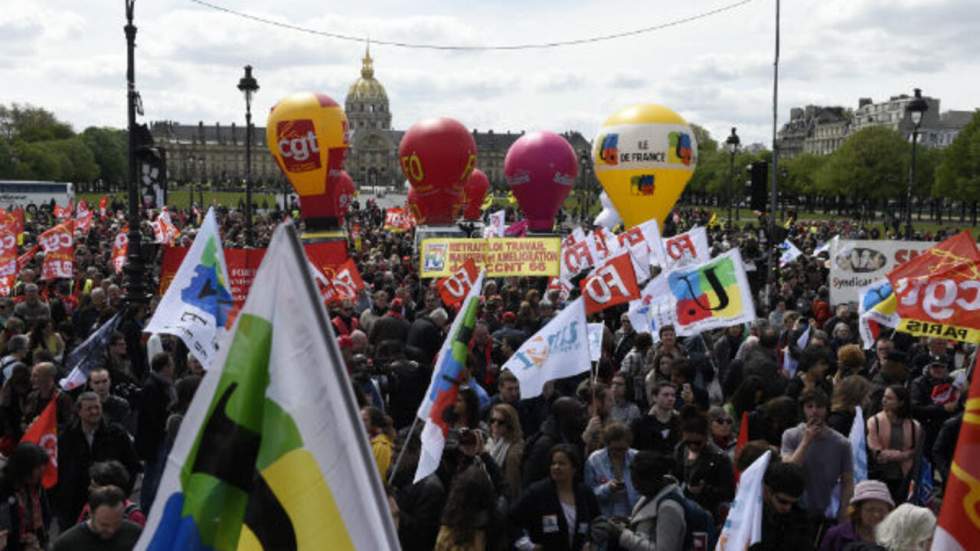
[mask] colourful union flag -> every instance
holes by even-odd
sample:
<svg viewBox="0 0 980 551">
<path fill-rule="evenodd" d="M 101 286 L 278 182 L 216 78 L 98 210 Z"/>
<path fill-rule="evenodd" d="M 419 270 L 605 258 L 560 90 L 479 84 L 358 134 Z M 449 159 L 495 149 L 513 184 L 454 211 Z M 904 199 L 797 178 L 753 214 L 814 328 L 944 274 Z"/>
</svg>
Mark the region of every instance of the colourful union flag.
<svg viewBox="0 0 980 551">
<path fill-rule="evenodd" d="M 344 365 L 326 314 L 315 289 L 295 230 L 288 222 L 277 227 L 245 303 L 214 364 L 202 382 L 181 425 L 147 523 L 137 547 L 148 551 L 300 550 L 365 550 L 398 549 L 398 542 L 381 481 L 378 475 Z"/>
<path fill-rule="evenodd" d="M 676 305 L 677 331 L 679 335 L 693 335 L 705 330 L 715 329 L 752 321 L 755 317 L 754 307 L 742 260 L 738 249 L 734 249 L 694 268 L 677 269 L 668 274 L 668 285 Z"/>
<path fill-rule="evenodd" d="M 980 376 L 976 376 L 976 369 L 980 368 L 980 355 L 974 369 L 974 374 L 951 466 L 936 530 L 931 547 L 932 551 L 964 551 L 968 549 L 976 549 L 976 544 L 980 539 Z"/>
</svg>

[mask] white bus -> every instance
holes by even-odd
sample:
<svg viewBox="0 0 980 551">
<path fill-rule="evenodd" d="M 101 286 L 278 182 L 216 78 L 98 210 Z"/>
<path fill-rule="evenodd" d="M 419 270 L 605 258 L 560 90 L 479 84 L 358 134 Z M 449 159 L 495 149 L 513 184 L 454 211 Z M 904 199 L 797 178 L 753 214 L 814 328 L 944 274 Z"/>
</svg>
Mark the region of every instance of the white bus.
<svg viewBox="0 0 980 551">
<path fill-rule="evenodd" d="M 25 207 L 31 203 L 39 207 L 44 204 L 50 204 L 52 198 L 59 206 L 66 206 L 70 201 L 74 201 L 75 195 L 73 183 L 63 182 L 12 180 L 0 180 L 0 208 L 17 207 Z"/>
</svg>

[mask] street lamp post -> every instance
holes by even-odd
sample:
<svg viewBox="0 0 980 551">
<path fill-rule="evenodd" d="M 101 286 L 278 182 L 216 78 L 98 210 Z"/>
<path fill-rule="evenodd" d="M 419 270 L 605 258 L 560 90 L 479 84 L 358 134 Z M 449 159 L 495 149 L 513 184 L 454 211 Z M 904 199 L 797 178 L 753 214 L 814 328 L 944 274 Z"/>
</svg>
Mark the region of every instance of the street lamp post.
<svg viewBox="0 0 980 551">
<path fill-rule="evenodd" d="M 726 139 L 725 144 L 726 148 L 729 153 L 730 157 L 729 190 L 729 201 L 728 216 L 729 224 L 732 224 L 735 197 L 734 174 L 734 163 L 735 157 L 740 148 L 740 139 L 736 132 L 736 128 L 732 127 L 730 136 Z"/>
<path fill-rule="evenodd" d="M 126 280 L 126 300 L 131 304 L 143 304 L 147 300 L 144 284 L 144 270 L 141 249 L 141 224 L 139 206 L 138 174 L 136 152 L 137 147 L 136 126 L 136 115 L 139 98 L 135 85 L 135 42 L 137 27 L 133 25 L 135 0 L 126 0 L 125 4 L 127 23 L 124 28 L 127 44 L 127 90 L 128 124 L 128 209 L 127 260 L 125 266 Z"/>
<path fill-rule="evenodd" d="M 921 97 L 921 89 L 917 88 L 914 91 L 914 98 L 907 104 L 906 109 L 913 125 L 912 134 L 912 139 L 911 160 L 908 181 L 906 201 L 906 221 L 905 236 L 906 240 L 911 240 L 913 231 L 912 226 L 912 197 L 916 168 L 916 158 L 917 140 L 920 127 L 924 113 L 928 110 L 928 103 Z"/>
<path fill-rule="evenodd" d="M 246 188 L 246 209 L 245 214 L 246 236 L 246 245 L 254 248 L 254 232 L 252 224 L 252 186 L 251 163 L 252 130 L 251 113 L 251 102 L 254 95 L 259 89 L 258 83 L 252 75 L 252 66 L 247 64 L 244 68 L 244 75 L 240 80 L 237 87 L 243 93 L 246 103 L 246 168 L 245 172 Z"/>
<path fill-rule="evenodd" d="M 579 206 L 582 220 L 588 220 L 592 198 L 592 187 L 590 178 L 591 166 L 591 155 L 589 151 L 583 150 L 579 154 L 580 174 L 582 181 L 582 189 L 584 197 Z"/>
</svg>

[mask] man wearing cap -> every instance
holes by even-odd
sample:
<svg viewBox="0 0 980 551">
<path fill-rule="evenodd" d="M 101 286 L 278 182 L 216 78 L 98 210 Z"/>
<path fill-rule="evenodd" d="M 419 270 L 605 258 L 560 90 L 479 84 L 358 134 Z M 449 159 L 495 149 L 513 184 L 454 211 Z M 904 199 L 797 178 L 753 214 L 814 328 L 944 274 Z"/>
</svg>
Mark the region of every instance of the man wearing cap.
<svg viewBox="0 0 980 551">
<path fill-rule="evenodd" d="M 934 337 L 930 337 L 926 343 L 925 350 L 914 356 L 913 363 L 915 376 L 922 374 L 926 368 L 932 363 L 938 361 L 942 361 L 946 363 L 948 372 L 953 370 L 954 366 L 954 359 L 945 339 Z"/>
<path fill-rule="evenodd" d="M 837 551 L 854 542 L 875 543 L 875 528 L 895 506 L 886 483 L 876 480 L 866 480 L 858 483 L 855 487 L 854 495 L 850 501 L 852 509 L 848 519 L 829 530 L 823 540 L 819 551 Z"/>
<path fill-rule="evenodd" d="M 517 318 L 515 312 L 507 311 L 501 316 L 502 326 L 491 334 L 495 341 L 502 341 L 507 337 L 512 337 L 518 339 L 521 344 L 529 337 L 524 331 L 516 328 L 516 324 Z"/>
<path fill-rule="evenodd" d="M 933 355 L 926 365 L 924 374 L 913 380 L 910 390 L 913 417 L 921 423 L 924 433 L 924 450 L 931 450 L 943 423 L 952 416 L 957 409 L 957 403 L 959 396 L 959 392 L 953 385 L 953 379 L 949 375 L 947 359 L 943 356 Z"/>
</svg>

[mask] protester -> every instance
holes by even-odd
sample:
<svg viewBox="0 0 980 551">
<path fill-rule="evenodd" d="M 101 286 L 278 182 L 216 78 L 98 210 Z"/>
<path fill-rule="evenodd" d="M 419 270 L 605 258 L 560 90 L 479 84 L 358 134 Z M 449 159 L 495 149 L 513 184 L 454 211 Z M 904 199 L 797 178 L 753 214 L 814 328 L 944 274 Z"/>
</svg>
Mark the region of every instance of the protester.
<svg viewBox="0 0 980 551">
<path fill-rule="evenodd" d="M 618 422 L 613 422 L 605 427 L 603 437 L 605 447 L 592 453 L 587 460 L 585 468 L 585 482 L 594 492 L 598 501 L 601 514 L 606 517 L 628 517 L 639 498 L 637 491 L 633 483 L 630 468 L 638 450 L 631 448 L 632 434 L 627 426 Z"/>
<path fill-rule="evenodd" d="M 42 473 L 50 461 L 47 452 L 36 444 L 23 443 L 16 446 L 0 473 L 0 503 L 16 505 L 0 508 L 0 512 L 7 518 L 0 517 L 0 522 L 7 530 L 7 551 L 38 551 L 46 548 L 48 542 L 51 517 L 47 493 L 41 484 Z"/>
<path fill-rule="evenodd" d="M 893 551 L 922 550 L 929 549 L 936 526 L 936 517 L 929 509 L 908 504 L 901 504 L 879 523 L 875 530 L 875 540 L 887 551 Z"/>
<path fill-rule="evenodd" d="M 490 437 L 487 441 L 486 449 L 502 472 L 508 485 L 508 498 L 514 500 L 521 492 L 521 465 L 524 453 L 524 438 L 517 412 L 510 404 L 500 403 L 491 407 L 490 426 Z"/>
<path fill-rule="evenodd" d="M 125 514 L 125 497 L 121 489 L 113 486 L 92 489 L 87 503 L 92 513 L 91 518 L 64 532 L 55 542 L 52 551 L 121 551 L 131 549 L 135 546 L 141 532 L 140 526 L 127 520 Z"/>
<path fill-rule="evenodd" d="M 887 484 L 894 501 L 899 504 L 907 499 L 910 474 L 916 458 L 921 452 L 924 440 L 919 422 L 911 418 L 911 409 L 909 393 L 906 387 L 899 385 L 891 385 L 884 391 L 882 402 L 882 411 L 867 420 L 867 442 L 869 455 L 868 462 L 870 474 Z"/>
</svg>

